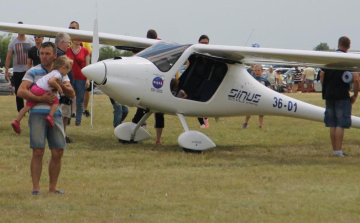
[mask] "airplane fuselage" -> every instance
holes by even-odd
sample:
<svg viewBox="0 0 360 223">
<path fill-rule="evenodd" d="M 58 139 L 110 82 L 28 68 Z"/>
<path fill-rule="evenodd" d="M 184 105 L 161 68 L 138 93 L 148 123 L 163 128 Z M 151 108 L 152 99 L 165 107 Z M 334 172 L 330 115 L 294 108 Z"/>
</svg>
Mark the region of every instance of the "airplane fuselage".
<svg viewBox="0 0 360 223">
<path fill-rule="evenodd" d="M 322 122 L 324 115 L 324 109 L 292 98 L 266 87 L 252 77 L 241 63 L 225 61 L 219 58 L 198 54 L 191 45 L 185 46 L 182 53 L 176 52 L 177 58 L 171 64 L 171 55 L 166 55 L 166 51 L 144 58 L 141 53 L 137 56 L 106 60 L 90 66 L 82 71 L 97 83 L 106 82 L 98 86 L 103 92 L 120 103 L 125 105 L 141 107 L 152 111 L 175 115 L 179 113 L 186 116 L 205 117 L 216 117 L 258 115 L 274 115 L 300 118 Z M 173 95 L 169 84 L 179 70 L 187 61 L 191 61 L 189 66 L 180 79 L 180 84 L 186 93 L 190 93 L 190 98 L 178 98 Z M 93 75 L 86 71 L 92 66 L 105 67 L 103 74 L 97 73 Z M 353 127 L 360 127 L 360 118 L 352 117 Z M 160 53 L 167 60 L 168 64 L 162 63 L 161 59 L 155 60 Z M 200 75 L 197 72 L 200 68 L 208 70 Z"/>
</svg>

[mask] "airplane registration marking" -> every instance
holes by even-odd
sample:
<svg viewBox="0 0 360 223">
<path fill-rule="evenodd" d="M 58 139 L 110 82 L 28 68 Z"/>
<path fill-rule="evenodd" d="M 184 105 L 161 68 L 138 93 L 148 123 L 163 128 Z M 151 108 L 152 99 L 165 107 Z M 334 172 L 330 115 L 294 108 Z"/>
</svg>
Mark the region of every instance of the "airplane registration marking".
<svg viewBox="0 0 360 223">
<path fill-rule="evenodd" d="M 297 112 L 297 103 L 293 103 L 292 101 L 288 101 L 287 105 L 286 102 L 281 98 L 274 97 L 274 102 L 273 107 L 276 108 L 281 109 L 282 107 L 287 108 L 287 110 L 291 112 L 294 108 L 294 112 Z"/>
</svg>

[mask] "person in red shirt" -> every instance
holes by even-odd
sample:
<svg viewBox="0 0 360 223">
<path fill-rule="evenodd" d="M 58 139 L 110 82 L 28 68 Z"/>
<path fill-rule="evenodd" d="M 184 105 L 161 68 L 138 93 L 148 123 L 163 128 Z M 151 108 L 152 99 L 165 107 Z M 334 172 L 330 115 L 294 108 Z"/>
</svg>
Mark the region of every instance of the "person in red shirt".
<svg viewBox="0 0 360 223">
<path fill-rule="evenodd" d="M 72 69 L 74 76 L 74 87 L 76 98 L 76 112 L 75 125 L 78 126 L 81 124 L 82 117 L 83 113 L 83 108 L 85 89 L 89 87 L 90 83 L 88 79 L 82 74 L 81 69 L 90 64 L 90 54 L 88 49 L 84 47 L 81 46 L 81 41 L 79 41 L 73 40 L 73 42 L 72 46 L 67 49 L 66 54 L 69 58 L 73 60 L 73 64 Z"/>
</svg>

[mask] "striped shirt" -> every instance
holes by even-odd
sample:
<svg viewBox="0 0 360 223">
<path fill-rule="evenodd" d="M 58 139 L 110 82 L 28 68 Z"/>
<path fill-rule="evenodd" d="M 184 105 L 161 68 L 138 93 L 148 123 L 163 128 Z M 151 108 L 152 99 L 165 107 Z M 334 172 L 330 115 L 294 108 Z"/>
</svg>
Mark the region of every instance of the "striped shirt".
<svg viewBox="0 0 360 223">
<path fill-rule="evenodd" d="M 29 81 L 35 84 L 36 82 L 44 76 L 48 74 L 48 72 L 43 68 L 44 67 L 40 64 L 34 67 L 33 67 L 27 71 L 23 79 L 21 80 L 25 81 L 23 80 Z M 50 108 L 51 106 L 47 103 L 42 103 L 38 102 L 31 110 L 30 113 L 48 113 L 50 112 Z M 67 75 L 66 76 L 62 76 L 62 82 L 70 82 L 70 80 Z M 55 115 L 62 115 L 61 110 L 58 108 L 56 112 L 55 111 Z M 59 98 L 59 94 L 57 94 L 58 96 Z"/>
</svg>

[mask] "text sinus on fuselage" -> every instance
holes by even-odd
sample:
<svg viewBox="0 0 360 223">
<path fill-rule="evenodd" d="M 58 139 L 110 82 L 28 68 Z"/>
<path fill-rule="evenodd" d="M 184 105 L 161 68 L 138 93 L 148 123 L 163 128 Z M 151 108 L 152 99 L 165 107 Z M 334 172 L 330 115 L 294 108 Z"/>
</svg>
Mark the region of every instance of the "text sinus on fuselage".
<svg viewBox="0 0 360 223">
<path fill-rule="evenodd" d="M 261 96 L 262 95 L 249 92 L 236 89 L 231 89 L 229 94 L 228 96 L 228 100 L 235 101 L 242 103 L 250 104 L 253 105 L 258 106 L 259 101 L 260 101 Z"/>
</svg>

